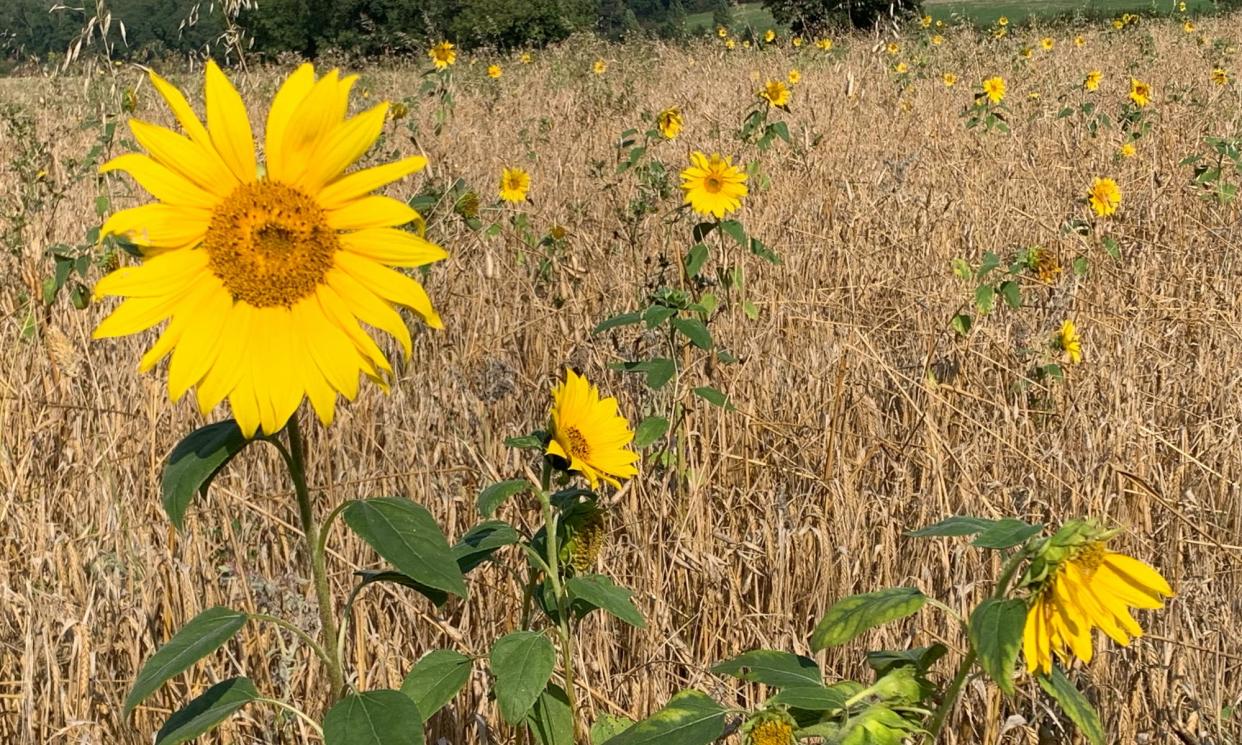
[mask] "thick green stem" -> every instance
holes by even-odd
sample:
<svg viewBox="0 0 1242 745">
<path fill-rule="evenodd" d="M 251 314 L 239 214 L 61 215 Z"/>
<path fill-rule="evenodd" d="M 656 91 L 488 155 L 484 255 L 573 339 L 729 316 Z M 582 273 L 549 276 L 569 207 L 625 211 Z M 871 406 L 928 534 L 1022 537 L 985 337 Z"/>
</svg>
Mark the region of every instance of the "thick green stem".
<svg viewBox="0 0 1242 745">
<path fill-rule="evenodd" d="M 321 624 L 322 648 L 328 658 L 327 664 L 330 683 L 329 703 L 336 702 L 344 692 L 343 669 L 336 645 L 337 631 L 330 588 L 326 574 L 325 558 L 319 537 L 320 527 L 314 518 L 314 512 L 307 484 L 304 453 L 305 446 L 296 415 L 289 420 L 287 430 L 289 447 L 285 455 L 294 485 L 298 503 L 300 521 L 303 529 L 312 572 Z"/>
<path fill-rule="evenodd" d="M 573 639 L 569 626 L 569 601 L 560 577 L 557 515 L 551 503 L 548 492 L 551 472 L 550 465 L 544 464 L 538 496 L 541 503 L 545 526 L 545 539 L 549 580 L 552 586 L 557 606 L 557 627 L 560 644 L 561 658 L 567 700 L 573 721 L 575 742 L 584 742 L 577 706 L 574 666 Z"/>
<path fill-rule="evenodd" d="M 973 645 L 961 662 L 940 704 L 934 713 L 924 742 L 931 744 L 938 740 L 950 715 L 955 707 L 965 681 L 978 658 Z M 1001 599 L 1008 590 L 1014 575 L 1028 553 L 1025 546 L 1013 554 L 1006 562 L 990 599 Z"/>
</svg>

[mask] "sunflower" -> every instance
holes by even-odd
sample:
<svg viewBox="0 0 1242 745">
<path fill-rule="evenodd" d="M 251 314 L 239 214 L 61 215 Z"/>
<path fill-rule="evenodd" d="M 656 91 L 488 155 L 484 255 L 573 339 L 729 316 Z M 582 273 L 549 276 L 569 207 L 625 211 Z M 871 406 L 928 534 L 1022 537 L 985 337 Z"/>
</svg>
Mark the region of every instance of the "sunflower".
<svg viewBox="0 0 1242 745">
<path fill-rule="evenodd" d="M 773 29 L 769 29 L 765 31 L 763 39 L 767 43 L 772 43 L 776 38 L 776 34 Z"/>
<path fill-rule="evenodd" d="M 657 127 L 661 135 L 667 140 L 671 140 L 677 137 L 683 127 L 683 117 L 679 109 L 675 107 L 671 107 L 660 112 L 657 117 Z"/>
<path fill-rule="evenodd" d="M 735 40 L 731 38 L 725 40 L 725 45 L 726 49 L 731 50 L 735 48 L 736 44 Z"/>
<path fill-rule="evenodd" d="M 498 64 L 492 64 L 487 69 L 487 74 L 490 79 L 499 79 L 503 74 L 502 67 Z"/>
<path fill-rule="evenodd" d="M 800 82 L 801 78 L 801 71 L 795 68 L 790 70 L 787 76 L 788 81 L 791 86 L 796 85 Z"/>
<path fill-rule="evenodd" d="M 502 200 L 512 203 L 521 203 L 527 199 L 527 193 L 530 187 L 530 176 L 525 170 L 516 167 L 512 168 L 505 167 L 502 173 L 499 188 L 499 195 Z"/>
<path fill-rule="evenodd" d="M 1041 247 L 1035 247 L 1027 254 L 1027 267 L 1036 274 L 1040 281 L 1046 284 L 1051 284 L 1061 275 L 1062 269 L 1055 253 L 1048 249 Z"/>
<path fill-rule="evenodd" d="M 925 29 L 930 28 L 933 22 L 933 18 L 929 15 L 924 15 L 920 20 L 921 27 Z"/>
<path fill-rule="evenodd" d="M 603 75 L 607 70 L 607 62 L 601 58 L 593 62 L 592 71 L 597 75 Z"/>
<path fill-rule="evenodd" d="M 1041 48 L 1045 51 L 1050 51 L 1054 48 L 1055 42 L 1051 37 L 1043 37 L 1040 41 Z"/>
<path fill-rule="evenodd" d="M 160 202 L 116 212 L 101 227 L 101 235 L 125 235 L 144 250 L 144 262 L 112 272 L 96 284 L 95 297 L 116 296 L 128 298 L 94 330 L 96 339 L 133 334 L 170 321 L 139 366 L 145 372 L 171 353 L 168 382 L 171 399 L 178 400 L 193 386 L 203 414 L 227 398 L 243 434 L 277 433 L 306 397 L 324 424 L 332 422 L 338 393 L 351 400 L 358 394 L 359 372 L 385 386 L 391 363 L 357 321 L 393 335 L 410 356 L 411 334 L 393 306 L 407 306 L 435 329 L 443 326 L 421 285 L 391 267 L 418 267 L 446 258 L 445 251 L 422 238 L 422 217 L 403 202 L 369 192 L 423 169 L 427 160 L 418 156 L 345 174 L 345 170 L 370 149 L 380 135 L 389 109 L 386 102 L 346 119 L 349 92 L 357 77 L 341 78 L 335 70 L 317 80 L 311 64 L 302 65 L 281 84 L 268 113 L 265 135 L 266 170 L 257 167 L 251 127 L 242 98 L 222 71 L 210 60 L 205 72 L 206 127 L 180 91 L 154 73 L 151 78 L 186 135 L 138 120 L 129 121 L 134 138 L 150 154 L 126 153 L 101 166 L 101 171 L 125 170 Z M 396 228 L 413 222 L 417 233 Z"/>
<path fill-rule="evenodd" d="M 1081 336 L 1072 321 L 1067 319 L 1063 323 L 1056 336 L 1056 344 L 1064 353 L 1070 364 L 1080 364 L 1082 360 L 1082 347 Z"/>
<path fill-rule="evenodd" d="M 1084 79 L 1083 86 L 1084 90 L 1089 91 L 1097 91 L 1102 78 L 1102 73 L 1098 70 L 1090 70 Z"/>
<path fill-rule="evenodd" d="M 1033 55 L 1033 49 L 1030 47 L 1025 47 L 1021 50 L 1020 55 L 1025 59 L 1031 59 Z"/>
<path fill-rule="evenodd" d="M 727 28 L 722 25 L 716 29 L 717 36 L 722 39 L 727 38 L 729 33 Z"/>
<path fill-rule="evenodd" d="M 1137 152 L 1136 147 L 1133 142 L 1125 142 L 1119 149 L 1119 153 L 1122 157 L 1129 158 L 1134 157 Z"/>
<path fill-rule="evenodd" d="M 1090 205 L 1095 214 L 1100 217 L 1106 217 L 1115 213 L 1121 202 L 1121 191 L 1115 180 L 1111 178 L 1094 178 L 1088 196 Z"/>
<path fill-rule="evenodd" d="M 909 73 L 909 68 L 906 62 L 898 62 L 894 67 L 894 72 L 899 75 L 903 75 Z"/>
<path fill-rule="evenodd" d="M 942 79 L 943 83 L 946 88 L 954 87 L 957 81 L 957 77 L 954 73 L 950 72 L 943 73 Z"/>
<path fill-rule="evenodd" d="M 792 745 L 796 742 L 794 734 L 794 724 L 787 716 L 769 715 L 763 716 L 750 723 L 746 736 L 746 745 Z"/>
<path fill-rule="evenodd" d="M 619 479 L 628 479 L 638 474 L 635 465 L 638 455 L 626 448 L 635 436 L 627 420 L 619 414 L 617 400 L 611 397 L 601 399 L 598 389 L 572 370 L 568 370 L 565 381 L 555 387 L 553 393 L 554 403 L 551 415 L 551 439 L 545 452 L 568 462 L 567 470 L 576 471 L 585 476 L 593 489 L 601 479 L 616 487 L 620 486 Z"/>
<path fill-rule="evenodd" d="M 1188 20 L 1183 24 L 1183 31 L 1188 34 L 1193 33 L 1197 30 L 1194 23 Z"/>
<path fill-rule="evenodd" d="M 782 108 L 786 107 L 790 99 L 791 94 L 788 88 L 783 82 L 775 80 L 769 80 L 757 93 L 758 97 L 767 101 L 770 107 L 778 108 Z"/>
<path fill-rule="evenodd" d="M 456 63 L 457 53 L 453 44 L 447 41 L 443 41 L 429 50 L 428 54 L 434 65 L 437 70 L 443 70 Z"/>
<path fill-rule="evenodd" d="M 895 55 L 899 53 L 901 49 L 900 43 L 893 41 L 895 42 L 889 42 L 886 46 L 886 52 L 890 55 Z"/>
<path fill-rule="evenodd" d="M 1082 35 L 1077 35 L 1079 36 L 1075 36 L 1073 42 L 1076 47 L 1081 47 L 1085 45 L 1086 41 Z"/>
<path fill-rule="evenodd" d="M 942 35 L 938 34 L 931 37 L 931 43 L 938 46 L 943 44 L 944 39 Z"/>
<path fill-rule="evenodd" d="M 1028 672 L 1051 673 L 1054 654 L 1065 663 L 1073 656 L 1089 663 L 1093 657 L 1092 630 L 1097 627 L 1119 644 L 1127 646 L 1132 637 L 1140 637 L 1144 631 L 1130 613 L 1130 608 L 1155 609 L 1163 607 L 1163 598 L 1174 594 L 1167 581 L 1152 567 L 1134 558 L 1107 550 L 1107 536 L 1083 524 L 1066 526 L 1076 533 L 1070 546 L 1054 545 L 1052 550 L 1063 556 L 1034 588 L 1024 627 L 1023 648 Z"/>
<path fill-rule="evenodd" d="M 1005 16 L 1000 16 L 997 21 L 997 25 L 1001 27 L 1006 27 L 1009 23 L 1009 19 Z"/>
<path fill-rule="evenodd" d="M 731 160 L 714 153 L 709 157 L 697 151 L 691 154 L 691 166 L 681 172 L 682 188 L 685 193 L 684 203 L 689 204 L 694 211 L 702 215 L 712 215 L 719 219 L 740 208 L 742 198 L 747 195 L 746 174 L 731 164 Z"/>
<path fill-rule="evenodd" d="M 804 43 L 803 37 L 799 36 L 795 36 L 792 40 L 792 46 L 796 48 L 800 48 Z"/>
<path fill-rule="evenodd" d="M 987 97 L 992 104 L 998 104 L 1004 99 L 1006 92 L 1006 85 L 1005 81 L 1002 77 L 997 76 L 984 80 L 982 84 L 983 95 Z"/>
<path fill-rule="evenodd" d="M 1144 107 L 1149 103 L 1151 95 L 1151 90 L 1150 85 L 1137 79 L 1132 79 L 1129 97 L 1138 107 Z"/>
<path fill-rule="evenodd" d="M 1229 80 L 1228 73 L 1225 69 L 1217 67 L 1213 69 L 1211 73 L 1211 79 L 1214 84 L 1221 86 L 1228 84 Z"/>
<path fill-rule="evenodd" d="M 815 43 L 816 47 L 823 51 L 830 51 L 833 47 L 834 41 L 829 38 L 820 38 Z"/>
</svg>

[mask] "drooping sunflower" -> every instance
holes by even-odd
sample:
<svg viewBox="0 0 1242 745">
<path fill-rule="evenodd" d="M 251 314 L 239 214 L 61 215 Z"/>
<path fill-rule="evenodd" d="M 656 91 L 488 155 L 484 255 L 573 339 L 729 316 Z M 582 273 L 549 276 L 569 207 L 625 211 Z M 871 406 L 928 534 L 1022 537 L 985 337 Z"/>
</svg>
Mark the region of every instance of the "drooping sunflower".
<svg viewBox="0 0 1242 745">
<path fill-rule="evenodd" d="M 714 153 L 709 157 L 697 151 L 691 154 L 691 166 L 681 172 L 682 188 L 685 193 L 684 202 L 701 215 L 711 215 L 719 219 L 740 208 L 742 199 L 749 192 L 746 185 L 747 175 L 738 168 L 732 165 L 730 160 Z"/>
<path fill-rule="evenodd" d="M 625 417 L 619 414 L 617 401 L 614 397 L 601 398 L 598 388 L 572 370 L 567 370 L 565 381 L 553 389 L 554 403 L 551 414 L 551 437 L 546 452 L 567 462 L 567 469 L 581 473 L 594 489 L 601 479 L 615 487 L 620 487 L 620 481 L 637 475 L 636 463 L 639 456 L 627 447 L 635 436 Z"/>
<path fill-rule="evenodd" d="M 1084 79 L 1083 86 L 1084 90 L 1089 91 L 1094 91 L 1098 90 L 1102 77 L 1102 72 L 1098 70 L 1090 70 Z"/>
<path fill-rule="evenodd" d="M 1134 102 L 1137 107 L 1146 107 L 1150 101 L 1151 93 L 1150 85 L 1137 79 L 1131 79 L 1131 89 L 1129 95 L 1130 100 Z"/>
<path fill-rule="evenodd" d="M 758 97 L 766 101 L 770 107 L 777 108 L 783 108 L 788 105 L 791 95 L 789 88 L 783 82 L 776 80 L 768 80 L 764 86 L 757 93 Z"/>
<path fill-rule="evenodd" d="M 1081 336 L 1073 321 L 1066 319 L 1062 324 L 1057 334 L 1056 341 L 1056 346 L 1061 349 L 1070 364 L 1081 364 L 1083 356 Z"/>
<path fill-rule="evenodd" d="M 502 172 L 499 188 L 499 195 L 502 200 L 512 203 L 520 203 L 526 200 L 531 181 L 529 175 L 525 170 L 515 167 L 511 168 L 505 167 Z"/>
<path fill-rule="evenodd" d="M 503 76 L 503 68 L 498 64 L 491 64 L 487 69 L 487 74 L 490 79 L 497 79 Z"/>
<path fill-rule="evenodd" d="M 1088 196 L 1089 203 L 1096 216 L 1106 217 L 1115 213 L 1121 203 L 1121 191 L 1115 180 L 1111 178 L 1097 178 L 1093 180 Z"/>
<path fill-rule="evenodd" d="M 993 104 L 997 104 L 1004 100 L 1006 93 L 1006 84 L 1004 78 L 995 75 L 994 77 L 984 80 L 982 84 L 983 95 Z"/>
<path fill-rule="evenodd" d="M 443 70 L 456 63 L 457 53 L 453 44 L 447 41 L 443 41 L 429 50 L 428 54 L 434 65 L 437 70 Z"/>
<path fill-rule="evenodd" d="M 206 123 L 205 127 L 180 91 L 154 73 L 150 81 L 168 104 L 185 134 L 137 120 L 129 121 L 134 138 L 150 154 L 128 153 L 107 162 L 101 171 L 124 171 L 160 201 L 114 213 L 101 228 L 101 235 L 125 235 L 143 249 L 143 263 L 112 272 L 95 285 L 95 297 L 116 296 L 128 298 L 94 330 L 95 338 L 134 334 L 169 321 L 152 348 L 141 359 L 140 370 L 147 371 L 169 354 L 168 393 L 176 401 L 193 386 L 201 412 L 208 412 L 227 398 L 240 428 L 249 438 L 259 429 L 274 435 L 307 397 L 324 424 L 333 420 L 337 393 L 351 400 L 358 394 L 360 372 L 384 386 L 392 365 L 358 321 L 394 336 L 409 356 L 412 337 L 393 305 L 405 305 L 435 329 L 442 324 L 421 284 L 390 267 L 418 267 L 446 258 L 445 251 L 422 238 L 422 216 L 402 202 L 370 192 L 422 169 L 427 160 L 417 156 L 349 173 L 345 170 L 370 149 L 381 133 L 388 110 L 387 102 L 347 119 L 348 94 L 357 77 L 341 78 L 335 70 L 317 79 L 311 64 L 302 65 L 286 79 L 274 97 L 265 126 L 266 171 L 257 167 L 251 127 L 243 100 L 224 73 L 210 61 L 205 72 Z M 397 229 L 412 222 L 418 232 Z"/>
<path fill-rule="evenodd" d="M 1108 550 L 1106 534 L 1080 523 L 1065 526 L 1076 533 L 1071 545 L 1052 548 L 1060 557 L 1048 571 L 1046 577 L 1034 587 L 1024 627 L 1023 650 L 1028 672 L 1051 673 L 1054 655 L 1065 663 L 1072 656 L 1089 663 L 1093 656 L 1092 633 L 1097 627 L 1119 644 L 1126 647 L 1131 639 L 1142 636 L 1143 630 L 1130 613 L 1130 608 L 1155 609 L 1163 607 L 1163 598 L 1174 595 L 1171 586 L 1157 571 L 1142 561 Z"/>
<path fill-rule="evenodd" d="M 657 117 L 657 127 L 662 137 L 670 141 L 678 136 L 683 127 L 683 117 L 679 109 L 675 107 L 671 107 L 660 112 Z"/>
</svg>

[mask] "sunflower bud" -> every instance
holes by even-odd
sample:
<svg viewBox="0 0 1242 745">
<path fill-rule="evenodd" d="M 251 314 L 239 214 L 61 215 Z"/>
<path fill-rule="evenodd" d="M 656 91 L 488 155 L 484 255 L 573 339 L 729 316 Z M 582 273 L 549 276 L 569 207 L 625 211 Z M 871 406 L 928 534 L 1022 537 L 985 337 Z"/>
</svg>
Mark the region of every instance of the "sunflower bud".
<svg viewBox="0 0 1242 745">
<path fill-rule="evenodd" d="M 456 202 L 454 206 L 454 211 L 460 216 L 465 219 L 475 219 L 478 215 L 480 203 L 478 194 L 472 191 L 468 191 L 461 196 Z"/>
<path fill-rule="evenodd" d="M 743 725 L 743 731 L 746 735 L 746 745 L 794 745 L 795 741 L 793 732 L 796 723 L 785 711 L 769 710 L 763 712 L 752 718 Z"/>
<path fill-rule="evenodd" d="M 603 546 L 606 535 L 605 514 L 601 508 L 593 506 L 568 523 L 569 536 L 565 545 L 568 550 L 568 562 L 573 568 L 576 574 L 584 574 L 591 570 L 596 564 Z"/>
<path fill-rule="evenodd" d="M 389 114 L 391 119 L 395 121 L 405 118 L 409 112 L 408 108 L 403 102 L 394 102 L 391 107 Z"/>
</svg>

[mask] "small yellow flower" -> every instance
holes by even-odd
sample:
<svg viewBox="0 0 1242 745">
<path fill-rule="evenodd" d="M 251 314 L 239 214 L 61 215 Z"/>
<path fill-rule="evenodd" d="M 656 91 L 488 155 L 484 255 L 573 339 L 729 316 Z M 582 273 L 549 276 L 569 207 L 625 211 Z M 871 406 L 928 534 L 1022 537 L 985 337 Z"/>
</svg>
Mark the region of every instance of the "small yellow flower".
<svg viewBox="0 0 1242 745">
<path fill-rule="evenodd" d="M 816 47 L 823 51 L 830 51 L 833 47 L 834 41 L 829 38 L 820 38 L 815 43 Z"/>
<path fill-rule="evenodd" d="M 893 42 L 889 42 L 886 46 L 886 50 L 889 55 L 895 55 L 900 52 L 901 48 L 900 44 L 894 40 Z"/>
<path fill-rule="evenodd" d="M 938 46 L 943 44 L 944 39 L 942 35 L 936 33 L 931 39 L 931 43 Z"/>
<path fill-rule="evenodd" d="M 1178 10 L 1181 14 L 1186 12 L 1186 3 L 1184 2 L 1179 2 L 1178 5 Z"/>
<path fill-rule="evenodd" d="M 957 77 L 954 73 L 950 72 L 943 73 L 942 79 L 943 83 L 946 88 L 950 88 L 956 85 Z"/>
<path fill-rule="evenodd" d="M 571 370 L 567 370 L 565 381 L 557 385 L 553 391 L 554 403 L 551 414 L 552 438 L 547 447 L 547 453 L 567 462 L 567 470 L 580 472 L 595 489 L 600 479 L 618 488 L 621 480 L 637 476 L 637 454 L 628 449 L 634 435 L 626 418 L 618 412 L 618 402 L 614 397 L 601 398 L 598 388 Z"/>
<path fill-rule="evenodd" d="M 1005 80 L 998 75 L 983 81 L 982 86 L 983 93 L 989 100 L 993 104 L 999 104 L 1004 98 L 1007 90 Z"/>
<path fill-rule="evenodd" d="M 675 138 L 683 128 L 683 118 L 679 109 L 675 107 L 671 107 L 660 112 L 657 117 L 657 126 L 662 136 L 666 139 L 671 140 Z"/>
<path fill-rule="evenodd" d="M 783 82 L 775 80 L 769 80 L 757 93 L 758 96 L 768 102 L 770 107 L 781 108 L 787 106 L 791 96 L 790 90 Z"/>
<path fill-rule="evenodd" d="M 798 48 L 802 46 L 804 41 L 802 36 L 795 36 L 792 40 L 793 47 Z"/>
<path fill-rule="evenodd" d="M 1001 27 L 1006 27 L 1009 23 L 1009 19 L 1005 16 L 1000 16 L 997 21 L 997 25 Z"/>
<path fill-rule="evenodd" d="M 1184 32 L 1189 34 L 1191 33 L 1195 33 L 1196 29 L 1195 24 L 1188 20 L 1182 26 Z"/>
<path fill-rule="evenodd" d="M 1226 70 L 1218 67 L 1213 69 L 1211 75 L 1211 79 L 1214 84 L 1221 86 L 1228 84 L 1229 80 L 1228 74 Z"/>
<path fill-rule="evenodd" d="M 1073 42 L 1076 47 L 1080 47 L 1084 46 L 1086 42 L 1085 37 L 1079 35 L 1074 38 Z"/>
<path fill-rule="evenodd" d="M 526 201 L 531 181 L 529 174 L 523 169 L 515 167 L 511 168 L 505 167 L 502 173 L 499 188 L 499 195 L 502 200 L 515 204 Z"/>
<path fill-rule="evenodd" d="M 1138 107 L 1144 107 L 1149 103 L 1151 94 L 1151 89 L 1149 85 L 1137 79 L 1132 79 L 1129 97 Z"/>
<path fill-rule="evenodd" d="M 935 23 L 935 28 L 940 29 L 944 28 L 945 24 L 943 20 L 936 20 Z"/>
<path fill-rule="evenodd" d="M 894 66 L 894 70 L 898 75 L 902 75 L 908 73 L 909 71 L 908 65 L 904 62 L 899 62 Z"/>
<path fill-rule="evenodd" d="M 1033 100 L 1039 100 L 1041 97 L 1041 93 L 1034 91 L 1028 92 L 1028 99 Z"/>
<path fill-rule="evenodd" d="M 1031 59 L 1034 50 L 1030 47 L 1025 47 L 1021 50 L 1020 55 L 1025 59 Z"/>
<path fill-rule="evenodd" d="M 1115 180 L 1111 178 L 1100 178 L 1096 177 L 1093 181 L 1088 194 L 1089 203 L 1096 216 L 1106 217 L 1115 213 L 1121 202 L 1121 191 Z"/>
<path fill-rule="evenodd" d="M 530 64 L 532 61 L 532 56 L 530 52 L 525 52 L 520 55 L 519 60 L 521 64 Z"/>
<path fill-rule="evenodd" d="M 718 26 L 716 33 L 719 38 L 723 39 L 728 37 L 728 29 L 723 26 Z"/>
<path fill-rule="evenodd" d="M 993 33 L 993 37 L 999 39 L 1004 38 L 1007 34 L 1007 28 L 996 28 Z"/>
<path fill-rule="evenodd" d="M 607 70 L 607 63 L 602 58 L 596 60 L 593 64 L 592 69 L 595 75 L 603 75 Z"/>
<path fill-rule="evenodd" d="M 1090 70 L 1084 79 L 1083 86 L 1084 90 L 1089 91 L 1097 91 L 1102 78 L 1102 72 L 1098 70 Z"/>
<path fill-rule="evenodd" d="M 726 49 L 731 50 L 735 48 L 736 44 L 735 39 L 730 38 L 725 41 L 725 45 Z"/>
<path fill-rule="evenodd" d="M 776 37 L 776 32 L 772 29 L 767 29 L 764 34 L 764 41 L 767 43 L 772 43 Z"/>
<path fill-rule="evenodd" d="M 1112 22 L 1112 27 L 1116 30 L 1120 30 L 1126 25 L 1123 21 L 1119 19 L 1114 19 Z"/>
<path fill-rule="evenodd" d="M 748 49 L 751 47 L 751 42 L 748 38 L 742 41 L 743 48 Z"/>
<path fill-rule="evenodd" d="M 1040 44 L 1041 48 L 1045 51 L 1049 51 L 1053 49 L 1055 44 L 1054 40 L 1050 37 L 1045 37 L 1040 40 Z"/>
<path fill-rule="evenodd" d="M 933 20 L 930 15 L 926 15 L 921 18 L 920 24 L 921 23 L 922 28 L 926 29 L 931 27 Z"/>
<path fill-rule="evenodd" d="M 1070 364 L 1080 364 L 1082 360 L 1082 348 L 1081 337 L 1074 323 L 1068 319 L 1063 322 L 1057 334 L 1057 345 L 1064 353 L 1066 358 Z"/>
<path fill-rule="evenodd" d="M 1131 158 L 1135 156 L 1137 151 L 1133 142 L 1126 142 L 1120 147 L 1119 152 L 1120 156 L 1126 158 Z"/>
<path fill-rule="evenodd" d="M 487 69 L 487 76 L 492 79 L 497 79 L 501 77 L 504 72 L 499 64 L 492 64 Z"/>
<path fill-rule="evenodd" d="M 787 76 L 788 81 L 790 85 L 796 85 L 800 82 L 801 78 L 801 74 L 799 70 L 795 68 L 790 70 Z"/>
<path fill-rule="evenodd" d="M 709 157 L 698 150 L 691 154 L 691 165 L 681 172 L 684 203 L 701 216 L 711 215 L 719 219 L 740 208 L 742 199 L 749 193 L 746 185 L 747 175 L 738 168 L 732 165 L 730 160 L 714 153 Z"/>
<path fill-rule="evenodd" d="M 454 64 L 457 58 L 457 53 L 453 44 L 446 41 L 444 41 L 429 50 L 428 55 L 432 61 L 436 69 L 441 70 L 445 69 Z"/>
</svg>

